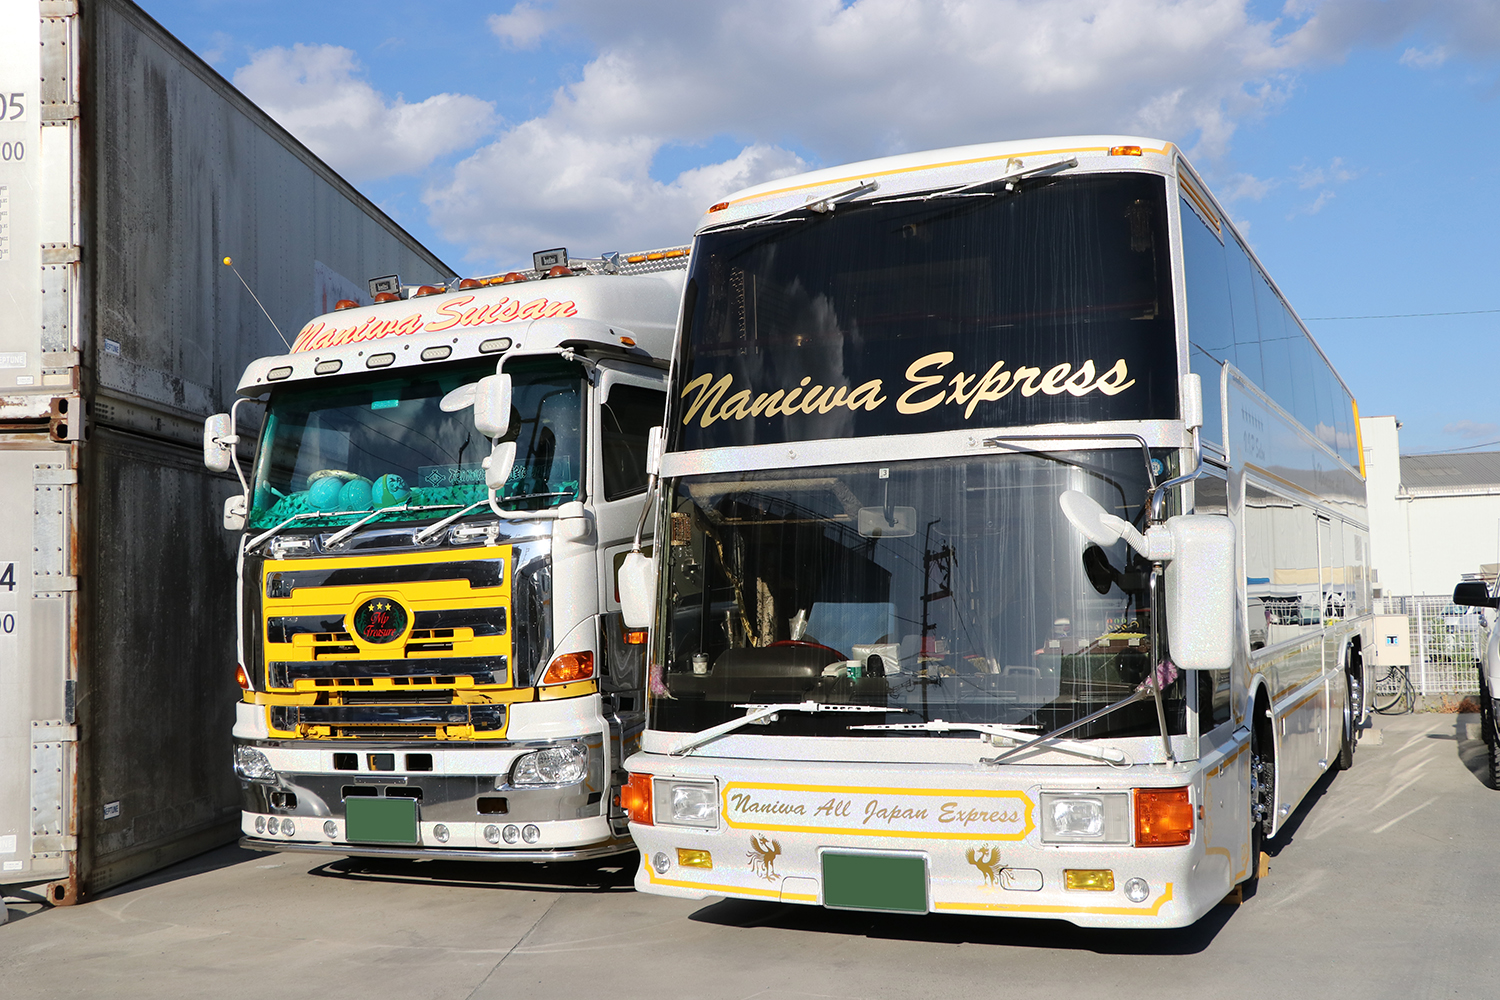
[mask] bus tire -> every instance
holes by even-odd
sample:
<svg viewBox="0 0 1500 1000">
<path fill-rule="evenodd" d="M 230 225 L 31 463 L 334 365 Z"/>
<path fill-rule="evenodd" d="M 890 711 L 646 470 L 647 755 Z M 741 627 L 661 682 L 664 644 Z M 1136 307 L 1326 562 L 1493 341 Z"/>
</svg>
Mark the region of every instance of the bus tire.
<svg viewBox="0 0 1500 1000">
<path fill-rule="evenodd" d="M 1353 701 L 1354 696 L 1352 679 L 1347 672 L 1345 678 L 1346 694 L 1342 716 L 1342 738 L 1337 760 L 1337 770 L 1347 770 L 1352 768 L 1355 748 L 1354 712 Z"/>
<path fill-rule="evenodd" d="M 1249 820 L 1250 824 L 1248 875 L 1244 883 L 1249 893 L 1257 887 L 1266 829 L 1274 814 L 1274 767 L 1268 703 L 1257 697 L 1252 717 L 1250 744 Z"/>
</svg>

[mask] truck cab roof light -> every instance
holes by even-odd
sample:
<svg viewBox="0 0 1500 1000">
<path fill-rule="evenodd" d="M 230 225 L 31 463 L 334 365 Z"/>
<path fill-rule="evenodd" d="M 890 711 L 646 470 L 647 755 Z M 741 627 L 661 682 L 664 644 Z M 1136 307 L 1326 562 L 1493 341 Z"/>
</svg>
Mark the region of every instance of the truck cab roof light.
<svg viewBox="0 0 1500 1000">
<path fill-rule="evenodd" d="M 395 357 L 394 353 L 383 353 L 370 356 L 367 360 L 366 364 L 367 368 L 383 368 L 389 366 L 394 363 Z"/>
<path fill-rule="evenodd" d="M 711 213 L 721 211 L 726 209 L 730 206 L 728 201 L 723 201 L 713 205 L 707 210 Z"/>
<path fill-rule="evenodd" d="M 509 349 L 512 343 L 511 338 L 505 337 L 487 339 L 479 345 L 479 350 L 481 354 L 497 353 Z"/>
<path fill-rule="evenodd" d="M 271 369 L 266 375 L 267 381 L 272 381 L 283 380 L 291 376 L 293 369 L 289 366 L 284 366 Z"/>
<path fill-rule="evenodd" d="M 314 373 L 318 375 L 324 375 L 336 373 L 342 368 L 342 361 L 337 359 L 331 359 L 318 362 L 314 368 Z"/>
<path fill-rule="evenodd" d="M 527 276 L 515 271 L 512 271 L 507 273 L 500 279 L 500 283 L 508 283 L 527 281 Z"/>
<path fill-rule="evenodd" d="M 459 289 L 464 290 L 483 287 L 485 283 L 479 279 L 471 278 L 463 278 L 459 284 Z"/>
<path fill-rule="evenodd" d="M 437 345 L 439 346 L 430 347 L 423 349 L 420 356 L 422 361 L 433 361 L 445 359 L 451 355 L 453 349 L 448 345 Z"/>
<path fill-rule="evenodd" d="M 551 267 L 547 272 L 547 277 L 551 278 L 572 276 L 573 272 L 570 268 L 564 265 L 559 264 Z"/>
<path fill-rule="evenodd" d="M 358 308 L 360 304 L 356 300 L 348 299 L 342 299 L 335 302 L 334 311 L 348 310 L 346 309 Z"/>
<path fill-rule="evenodd" d="M 419 297 L 439 294 L 447 290 L 442 287 L 430 285 L 422 285 L 413 293 L 413 297 Z"/>
<path fill-rule="evenodd" d="M 400 301 L 401 297 L 398 293 L 392 292 L 380 292 L 374 298 L 375 303 L 382 303 Z"/>
</svg>

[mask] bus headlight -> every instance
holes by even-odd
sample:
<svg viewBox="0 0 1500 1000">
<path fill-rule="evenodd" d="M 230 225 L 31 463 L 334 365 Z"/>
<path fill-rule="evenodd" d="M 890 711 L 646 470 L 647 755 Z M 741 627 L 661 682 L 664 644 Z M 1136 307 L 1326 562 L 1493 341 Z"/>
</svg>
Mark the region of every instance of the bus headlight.
<svg viewBox="0 0 1500 1000">
<path fill-rule="evenodd" d="M 512 785 L 558 785 L 573 784 L 585 779 L 588 767 L 588 750 L 582 745 L 577 743 L 533 752 L 519 757 L 513 765 L 510 781 Z"/>
<path fill-rule="evenodd" d="M 654 822 L 714 829 L 718 826 L 719 812 L 716 784 L 658 778 L 654 782 Z"/>
<path fill-rule="evenodd" d="M 234 757 L 234 768 L 237 775 L 246 780 L 262 782 L 274 782 L 278 776 L 264 753 L 252 747 L 236 745 Z"/>
<path fill-rule="evenodd" d="M 1128 793 L 1041 792 L 1042 827 L 1040 840 L 1044 843 L 1128 843 L 1130 838 L 1130 814 Z"/>
</svg>

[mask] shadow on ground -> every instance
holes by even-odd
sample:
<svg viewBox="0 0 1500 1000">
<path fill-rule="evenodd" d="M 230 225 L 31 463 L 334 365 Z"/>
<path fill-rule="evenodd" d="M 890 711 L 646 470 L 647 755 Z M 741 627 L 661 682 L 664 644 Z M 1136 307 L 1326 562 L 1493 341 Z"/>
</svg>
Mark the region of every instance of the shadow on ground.
<svg viewBox="0 0 1500 1000">
<path fill-rule="evenodd" d="M 361 881 L 503 889 L 542 890 L 561 893 L 582 892 L 630 892 L 639 856 L 633 852 L 615 857 L 587 861 L 539 863 L 512 863 L 348 857 L 310 868 L 309 874 L 320 877 Z"/>
</svg>

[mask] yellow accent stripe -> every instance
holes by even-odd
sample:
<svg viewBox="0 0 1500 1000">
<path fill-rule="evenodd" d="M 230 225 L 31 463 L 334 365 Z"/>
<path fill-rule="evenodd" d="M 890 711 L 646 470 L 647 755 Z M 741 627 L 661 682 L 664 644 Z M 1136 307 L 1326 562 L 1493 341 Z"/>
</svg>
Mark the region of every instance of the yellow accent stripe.
<svg viewBox="0 0 1500 1000">
<path fill-rule="evenodd" d="M 1179 182 L 1180 186 L 1218 237 L 1223 240 L 1222 229 L 1216 213 L 1210 207 L 1205 196 L 1198 191 L 1196 185 L 1189 180 L 1179 164 Z"/>
<path fill-rule="evenodd" d="M 1101 907 L 1034 904 L 934 902 L 933 910 L 1004 912 L 1048 914 L 1085 914 L 1129 916 L 1158 915 L 1163 907 L 1174 898 L 1174 883 L 1167 883 L 1162 894 L 1151 907 L 1133 907 L 1113 906 Z"/>
<path fill-rule="evenodd" d="M 1359 469 L 1361 478 L 1367 478 L 1362 435 L 1362 429 L 1360 425 L 1357 401 L 1351 396 L 1351 404 L 1356 434 L 1356 441 L 1359 458 Z"/>
<path fill-rule="evenodd" d="M 779 889 L 766 889 L 692 882 L 681 880 L 660 878 L 647 863 L 645 867 L 652 884 L 713 892 L 724 895 L 752 896 L 766 898 L 781 898 L 782 894 Z M 788 898 L 806 898 L 816 901 L 816 896 L 807 897 L 802 894 L 788 894 Z"/>
<path fill-rule="evenodd" d="M 987 156 L 859 174 L 796 185 L 748 196 L 728 202 L 730 206 L 774 197 L 810 189 L 867 179 L 894 176 L 931 170 L 937 170 L 1028 157 L 1073 153 L 1107 153 L 1109 146 L 1022 151 L 1001 156 Z M 1166 155 L 1174 146 L 1169 143 L 1159 149 L 1143 148 L 1142 153 Z"/>
<path fill-rule="evenodd" d="M 1223 761 L 1215 768 L 1206 774 L 1206 778 L 1213 778 L 1224 771 L 1248 749 L 1248 744 L 1241 746 L 1238 750 Z"/>
</svg>

